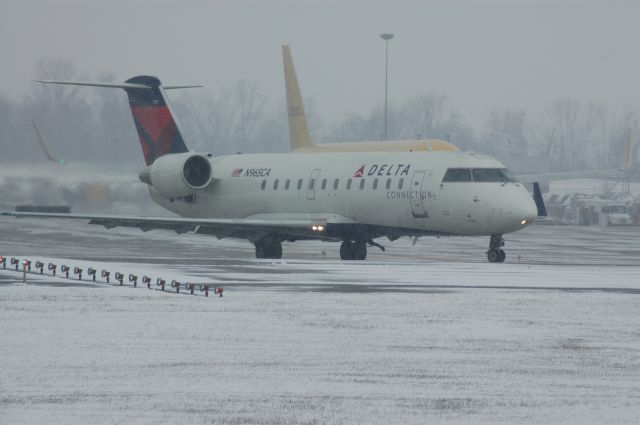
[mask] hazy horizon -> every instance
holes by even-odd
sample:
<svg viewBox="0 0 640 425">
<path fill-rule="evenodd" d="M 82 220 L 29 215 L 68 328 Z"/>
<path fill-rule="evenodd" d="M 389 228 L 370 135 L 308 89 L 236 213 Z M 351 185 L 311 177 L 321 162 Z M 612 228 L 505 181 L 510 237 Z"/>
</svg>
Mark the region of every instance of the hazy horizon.
<svg viewBox="0 0 640 425">
<path fill-rule="evenodd" d="M 134 1 L 63 0 L 54 2 L 5 0 L 0 8 L 0 31 L 5 43 L 0 92 L 16 100 L 30 91 L 37 60 L 53 57 L 73 60 L 80 74 L 94 76 L 106 72 L 115 73 L 120 82 L 136 74 L 156 74 L 167 84 L 202 84 L 215 93 L 243 78 L 256 84 L 274 103 L 284 98 L 284 89 L 280 45 L 290 44 L 304 96 L 313 100 L 318 114 L 328 121 L 337 121 L 349 113 L 366 114 L 384 99 L 384 43 L 378 35 L 388 31 L 396 35 L 389 45 L 389 100 L 397 103 L 417 93 L 435 92 L 447 95 L 450 103 L 473 127 L 481 127 L 493 109 L 524 108 L 536 114 L 552 101 L 566 97 L 606 103 L 617 109 L 633 109 L 638 107 L 636 77 L 640 71 L 640 62 L 634 50 L 640 31 L 637 24 L 640 13 L 640 3 L 628 1 L 405 1 L 393 2 L 369 1 L 183 1 L 165 0 L 156 2 Z"/>
</svg>

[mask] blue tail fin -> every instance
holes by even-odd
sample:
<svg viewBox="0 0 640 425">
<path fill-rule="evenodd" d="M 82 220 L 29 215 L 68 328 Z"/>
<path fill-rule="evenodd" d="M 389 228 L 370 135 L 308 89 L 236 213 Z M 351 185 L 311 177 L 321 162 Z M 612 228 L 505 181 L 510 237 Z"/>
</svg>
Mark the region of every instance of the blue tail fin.
<svg viewBox="0 0 640 425">
<path fill-rule="evenodd" d="M 533 183 L 533 197 L 538 211 L 537 215 L 540 217 L 545 217 L 547 216 L 547 212 L 538 182 Z"/>
</svg>

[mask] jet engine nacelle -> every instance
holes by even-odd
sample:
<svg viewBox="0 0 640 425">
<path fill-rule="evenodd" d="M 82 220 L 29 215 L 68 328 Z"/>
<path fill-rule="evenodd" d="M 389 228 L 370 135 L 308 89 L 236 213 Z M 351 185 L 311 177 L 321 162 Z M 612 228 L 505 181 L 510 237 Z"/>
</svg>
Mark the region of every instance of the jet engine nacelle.
<svg viewBox="0 0 640 425">
<path fill-rule="evenodd" d="M 188 152 L 186 153 L 180 153 L 164 155 L 156 159 L 153 163 L 140 173 L 139 177 L 141 181 L 154 187 L 161 195 L 172 198 L 184 197 L 192 194 L 197 190 L 205 187 L 212 181 L 212 168 L 209 159 L 205 156 Z"/>
</svg>

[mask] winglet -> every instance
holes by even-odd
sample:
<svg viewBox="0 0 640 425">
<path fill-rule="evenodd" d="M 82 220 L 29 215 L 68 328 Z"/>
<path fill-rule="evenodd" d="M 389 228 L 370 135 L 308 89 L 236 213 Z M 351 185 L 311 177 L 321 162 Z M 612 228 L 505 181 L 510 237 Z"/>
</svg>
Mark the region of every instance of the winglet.
<svg viewBox="0 0 640 425">
<path fill-rule="evenodd" d="M 311 138 L 307 123 L 301 95 L 289 47 L 288 45 L 283 45 L 282 47 L 287 103 L 290 144 L 292 150 L 314 147 L 315 145 Z"/>
</svg>

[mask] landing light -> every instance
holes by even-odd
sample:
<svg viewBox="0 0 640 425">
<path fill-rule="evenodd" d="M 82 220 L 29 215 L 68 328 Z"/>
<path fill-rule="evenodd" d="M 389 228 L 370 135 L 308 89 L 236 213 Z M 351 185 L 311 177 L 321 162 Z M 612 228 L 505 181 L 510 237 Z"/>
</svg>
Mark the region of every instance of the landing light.
<svg viewBox="0 0 640 425">
<path fill-rule="evenodd" d="M 312 231 L 317 231 L 319 232 L 324 231 L 325 227 L 322 225 L 313 225 L 312 227 Z"/>
<path fill-rule="evenodd" d="M 525 219 L 520 222 L 522 223 L 520 224 L 525 225 L 529 222 Z"/>
</svg>

